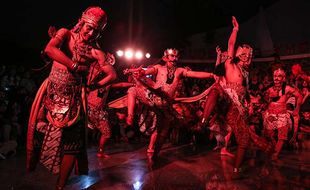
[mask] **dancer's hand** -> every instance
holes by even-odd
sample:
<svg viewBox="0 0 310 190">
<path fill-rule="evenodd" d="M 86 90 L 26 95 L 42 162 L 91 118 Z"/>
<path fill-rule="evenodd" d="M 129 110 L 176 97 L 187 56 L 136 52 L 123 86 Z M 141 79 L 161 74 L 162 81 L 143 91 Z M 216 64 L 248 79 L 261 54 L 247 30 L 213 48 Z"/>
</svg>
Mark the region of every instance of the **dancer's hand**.
<svg viewBox="0 0 310 190">
<path fill-rule="evenodd" d="M 141 67 L 128 69 L 123 70 L 124 75 L 128 75 L 131 74 L 135 77 L 139 77 L 143 74 L 144 70 L 143 71 L 142 66 L 139 66 Z"/>
<path fill-rule="evenodd" d="M 130 70 L 128 68 L 123 70 L 123 74 L 126 75 L 131 74 Z"/>
<path fill-rule="evenodd" d="M 221 50 L 222 49 L 218 46 L 216 46 L 216 51 L 218 56 L 222 53 Z"/>
<path fill-rule="evenodd" d="M 233 16 L 232 15 L 232 20 L 233 28 L 234 30 L 238 30 L 239 29 L 239 25 L 237 19 Z"/>
</svg>

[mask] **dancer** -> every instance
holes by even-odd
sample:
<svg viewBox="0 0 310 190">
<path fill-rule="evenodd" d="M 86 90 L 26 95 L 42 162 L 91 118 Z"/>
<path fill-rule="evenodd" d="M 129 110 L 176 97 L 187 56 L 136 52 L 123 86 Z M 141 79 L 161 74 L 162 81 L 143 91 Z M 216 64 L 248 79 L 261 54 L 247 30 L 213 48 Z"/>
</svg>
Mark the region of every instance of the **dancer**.
<svg viewBox="0 0 310 190">
<path fill-rule="evenodd" d="M 227 105 L 225 98 L 223 89 L 221 85 L 225 84 L 225 63 L 228 57 L 227 51 L 222 52 L 219 46 L 217 46 L 216 49 L 217 54 L 217 58 L 215 68 L 215 73 L 217 77 L 216 82 L 212 86 L 207 96 L 203 114 L 202 119 L 198 126 L 200 127 L 205 126 L 211 114 L 215 109 L 217 104 L 217 110 L 214 114 L 210 120 L 210 129 L 214 134 L 217 141 L 217 146 L 214 150 L 221 148 L 220 154 L 229 156 L 233 157 L 234 155 L 227 150 L 228 145 L 232 133 L 231 128 L 226 122 L 223 118 L 225 115 L 225 105 Z"/>
<path fill-rule="evenodd" d="M 249 45 L 245 44 L 239 46 L 235 55 L 234 53 L 235 49 L 235 44 L 239 28 L 239 24 L 234 16 L 232 18 L 233 29 L 228 42 L 228 58 L 225 63 L 225 77 L 226 83 L 222 85 L 226 96 L 228 97 L 230 101 L 227 114 L 226 116 L 227 120 L 227 124 L 231 127 L 237 142 L 237 151 L 235 157 L 235 161 L 233 171 L 233 179 L 237 179 L 242 177 L 241 172 L 241 167 L 246 149 L 248 146 L 251 138 L 252 142 L 257 146 L 263 150 L 267 152 L 273 152 L 272 146 L 268 142 L 263 139 L 259 138 L 253 131 L 249 130 L 247 121 L 248 117 L 248 103 L 246 100 L 246 96 L 248 85 L 249 68 L 252 61 L 252 53 L 253 49 Z M 233 61 L 234 54 L 238 61 L 235 64 Z"/>
<path fill-rule="evenodd" d="M 88 106 L 88 128 L 93 129 L 98 129 L 100 132 L 99 146 L 97 154 L 97 157 L 104 158 L 109 158 L 109 156 L 104 153 L 104 148 L 106 143 L 111 136 L 111 129 L 110 124 L 108 118 L 107 106 L 107 102 L 106 102 L 109 92 L 111 88 L 120 88 L 129 87 L 133 86 L 133 83 L 123 82 L 116 83 L 105 85 L 100 85 L 100 81 L 102 84 L 102 80 L 105 76 L 105 73 L 102 72 L 100 66 L 98 62 L 94 62 L 90 68 L 90 73 L 88 76 L 88 87 L 89 85 L 88 92 L 87 100 Z M 114 54 L 106 53 L 106 64 L 115 65 L 115 58 L 113 55 Z"/>
<path fill-rule="evenodd" d="M 173 122 L 177 116 L 175 112 L 172 107 L 172 103 L 180 80 L 184 77 L 199 78 L 203 79 L 208 78 L 212 78 L 215 76 L 211 73 L 205 72 L 192 71 L 184 68 L 177 67 L 177 62 L 179 55 L 178 50 L 174 49 L 166 49 L 162 58 L 165 63 L 164 65 L 157 64 L 144 70 L 140 68 L 135 70 L 127 71 L 134 74 L 133 75 L 142 85 L 128 89 L 128 115 L 127 124 L 132 125 L 136 99 L 138 99 L 140 102 L 153 108 L 154 112 L 156 113 L 157 125 L 157 135 L 156 140 L 152 140 L 156 143 L 155 144 L 154 152 L 152 156 L 152 160 L 156 160 L 159 152 L 167 137 Z M 140 76 L 153 75 L 155 76 L 155 82 L 150 82 L 142 81 Z"/>
<path fill-rule="evenodd" d="M 298 127 L 299 121 L 299 110 L 301 106 L 302 102 L 302 96 L 299 92 L 299 90 L 287 85 L 286 84 L 285 79 L 286 79 L 284 70 L 278 67 L 273 73 L 274 85 L 266 91 L 266 99 L 268 103 L 268 107 L 266 111 L 265 111 L 263 115 L 264 125 L 264 135 L 268 137 L 272 142 L 275 146 L 275 151 L 272 156 L 272 160 L 278 160 L 279 153 L 281 152 L 283 145 L 285 141 L 288 137 L 288 132 L 292 124 L 290 116 L 287 109 L 286 103 L 289 98 L 293 96 L 296 98 L 296 107 L 292 113 L 294 120 L 294 130 L 292 138 L 290 140 L 290 144 L 296 141 Z M 278 134 L 278 140 L 276 141 L 274 137 L 276 130 Z"/>
<path fill-rule="evenodd" d="M 81 174 L 88 174 L 86 151 L 84 133 L 87 117 L 86 113 L 87 107 L 85 85 L 90 63 L 97 62 L 105 76 L 100 82 L 100 85 L 105 86 L 117 77 L 112 66 L 106 63 L 106 55 L 99 48 L 96 43 L 102 32 L 107 22 L 107 14 L 99 7 L 89 7 L 83 13 L 75 27 L 70 30 L 62 28 L 54 32 L 50 31 L 51 39 L 48 43 L 45 49 L 45 53 L 53 60 L 52 68 L 48 77 L 42 84 L 33 103 L 30 115 L 28 128 L 27 151 L 27 169 L 30 171 L 34 170 L 36 162 L 39 161 L 52 172 L 58 174 L 56 189 L 63 189 L 76 162 L 76 173 Z"/>
</svg>

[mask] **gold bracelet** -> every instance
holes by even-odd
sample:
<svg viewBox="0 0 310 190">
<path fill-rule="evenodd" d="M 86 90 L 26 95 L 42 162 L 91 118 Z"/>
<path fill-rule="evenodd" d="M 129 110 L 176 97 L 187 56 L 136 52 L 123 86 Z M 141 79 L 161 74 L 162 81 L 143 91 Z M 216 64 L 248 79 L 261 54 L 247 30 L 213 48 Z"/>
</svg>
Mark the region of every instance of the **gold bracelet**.
<svg viewBox="0 0 310 190">
<path fill-rule="evenodd" d="M 201 123 L 204 124 L 205 124 L 207 120 L 205 119 L 207 118 L 202 118 L 202 119 Z"/>
<path fill-rule="evenodd" d="M 71 66 L 71 70 L 74 71 L 76 71 L 78 67 L 78 65 L 75 61 Z"/>
</svg>

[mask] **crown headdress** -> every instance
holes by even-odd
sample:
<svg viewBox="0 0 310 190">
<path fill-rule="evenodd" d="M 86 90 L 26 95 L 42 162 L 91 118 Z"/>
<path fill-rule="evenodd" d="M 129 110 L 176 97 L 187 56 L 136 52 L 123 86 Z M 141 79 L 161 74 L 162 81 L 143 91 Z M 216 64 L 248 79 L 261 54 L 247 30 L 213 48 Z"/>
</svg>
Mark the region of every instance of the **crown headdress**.
<svg viewBox="0 0 310 190">
<path fill-rule="evenodd" d="M 97 27 L 101 30 L 104 28 L 107 23 L 107 16 L 105 12 L 99 7 L 88 7 L 83 13 L 81 19 L 85 22 L 89 23 Z"/>
<path fill-rule="evenodd" d="M 236 52 L 236 57 L 240 57 L 238 56 L 245 54 L 249 55 L 250 59 L 252 56 L 253 52 L 253 48 L 250 46 L 246 44 L 241 45 L 243 46 L 239 46 Z"/>
</svg>

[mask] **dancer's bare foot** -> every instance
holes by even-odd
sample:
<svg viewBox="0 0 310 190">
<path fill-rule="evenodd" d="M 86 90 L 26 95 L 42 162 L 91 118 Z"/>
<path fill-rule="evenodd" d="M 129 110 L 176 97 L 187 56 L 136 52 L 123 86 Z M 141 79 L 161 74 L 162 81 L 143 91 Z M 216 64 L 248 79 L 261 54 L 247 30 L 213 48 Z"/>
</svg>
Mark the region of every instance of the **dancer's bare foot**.
<svg viewBox="0 0 310 190">
<path fill-rule="evenodd" d="M 213 148 L 213 151 L 215 151 L 221 148 L 221 146 L 215 146 L 217 147 Z"/>
<path fill-rule="evenodd" d="M 147 151 L 147 153 L 154 153 L 154 149 L 148 148 Z"/>
<path fill-rule="evenodd" d="M 244 177 L 243 174 L 242 169 L 240 168 L 233 168 L 233 172 L 231 178 L 232 180 L 236 180 L 240 179 Z"/>
<path fill-rule="evenodd" d="M 235 155 L 231 153 L 224 147 L 221 149 L 220 155 L 225 155 L 230 157 L 234 157 Z"/>
<path fill-rule="evenodd" d="M 98 152 L 97 155 L 97 157 L 107 159 L 105 158 L 109 158 L 111 157 L 103 152 Z"/>
</svg>

